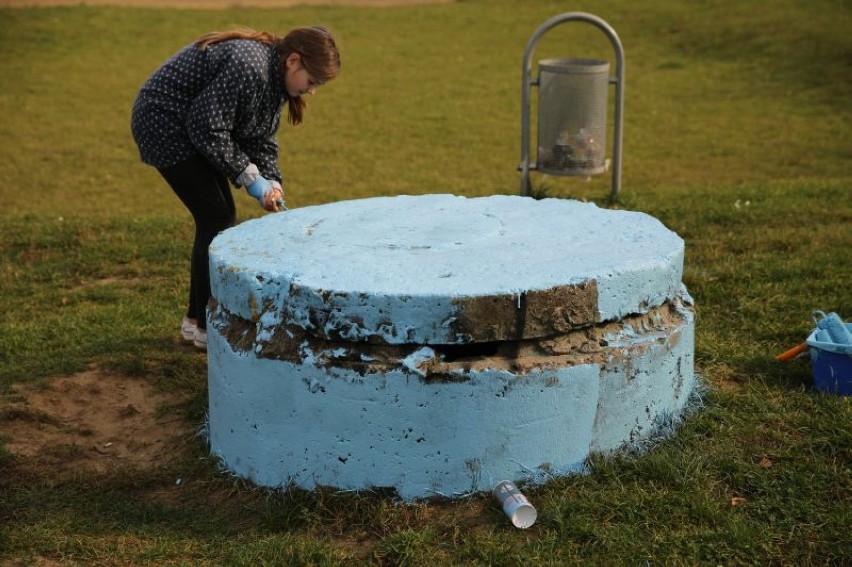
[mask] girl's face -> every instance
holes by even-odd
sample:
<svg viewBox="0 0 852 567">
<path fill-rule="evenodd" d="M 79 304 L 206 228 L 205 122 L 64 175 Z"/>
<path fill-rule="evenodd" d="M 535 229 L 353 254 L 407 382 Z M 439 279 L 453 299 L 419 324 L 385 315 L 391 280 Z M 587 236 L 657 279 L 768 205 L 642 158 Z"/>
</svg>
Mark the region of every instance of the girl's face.
<svg viewBox="0 0 852 567">
<path fill-rule="evenodd" d="M 322 84 L 311 77 L 301 62 L 300 54 L 293 53 L 288 56 L 286 62 L 285 83 L 285 87 L 288 93 L 292 97 L 301 96 L 305 94 L 315 94 L 316 88 Z"/>
</svg>

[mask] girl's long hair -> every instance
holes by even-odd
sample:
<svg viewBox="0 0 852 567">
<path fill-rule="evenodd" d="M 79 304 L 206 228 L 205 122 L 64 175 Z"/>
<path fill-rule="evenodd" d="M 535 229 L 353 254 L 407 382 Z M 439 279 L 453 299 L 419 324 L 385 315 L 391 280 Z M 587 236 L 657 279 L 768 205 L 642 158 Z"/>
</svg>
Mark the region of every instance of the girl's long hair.
<svg viewBox="0 0 852 567">
<path fill-rule="evenodd" d="M 243 29 L 221 32 L 214 32 L 203 36 L 197 40 L 196 45 L 201 50 L 212 44 L 234 39 L 247 39 L 261 42 L 276 47 L 281 58 L 282 76 L 286 73 L 285 61 L 293 52 L 299 55 L 302 64 L 312 78 L 319 83 L 324 83 L 336 77 L 340 70 L 340 57 L 334 38 L 327 28 L 320 26 L 295 28 L 282 37 L 277 36 L 269 32 Z M 292 97 L 288 94 L 288 122 L 294 125 L 300 124 L 303 120 L 306 103 L 302 96 Z"/>
</svg>

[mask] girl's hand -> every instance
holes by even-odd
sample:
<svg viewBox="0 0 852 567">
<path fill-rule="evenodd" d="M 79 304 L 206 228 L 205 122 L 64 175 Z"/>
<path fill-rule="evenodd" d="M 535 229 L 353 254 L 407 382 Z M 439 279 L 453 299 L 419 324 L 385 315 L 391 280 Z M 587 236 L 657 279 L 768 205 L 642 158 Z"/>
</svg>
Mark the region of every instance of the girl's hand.
<svg viewBox="0 0 852 567">
<path fill-rule="evenodd" d="M 272 183 L 261 175 L 257 175 L 254 181 L 246 187 L 247 192 L 258 200 L 262 208 L 268 211 L 275 212 L 279 212 L 283 207 L 283 192 L 280 186 L 277 182 Z"/>
<path fill-rule="evenodd" d="M 279 212 L 281 209 L 278 203 L 283 201 L 283 191 L 277 187 L 267 192 L 263 196 L 262 207 L 266 210 L 272 212 Z"/>
</svg>

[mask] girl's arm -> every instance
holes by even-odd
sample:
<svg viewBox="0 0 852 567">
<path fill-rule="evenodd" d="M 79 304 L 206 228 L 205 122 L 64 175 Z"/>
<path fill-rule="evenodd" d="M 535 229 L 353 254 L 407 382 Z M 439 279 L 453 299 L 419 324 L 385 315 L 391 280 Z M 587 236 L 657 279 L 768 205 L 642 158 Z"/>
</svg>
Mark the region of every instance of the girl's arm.
<svg viewBox="0 0 852 567">
<path fill-rule="evenodd" d="M 209 63 L 217 70 L 212 79 L 192 102 L 187 117 L 187 133 L 193 145 L 203 155 L 219 170 L 223 172 L 235 183 L 251 162 L 249 155 L 235 143 L 232 134 L 239 120 L 242 111 L 253 107 L 263 83 L 256 66 L 252 65 L 253 60 L 234 56 L 230 50 L 208 50 Z"/>
<path fill-rule="evenodd" d="M 268 179 L 277 181 L 280 184 L 283 178 L 278 166 L 279 146 L 276 135 L 280 121 L 280 113 L 276 115 L 272 129 L 272 133 L 266 137 L 253 140 L 249 144 L 244 144 L 243 148 L 249 156 L 252 163 L 256 164 L 261 174 Z"/>
</svg>

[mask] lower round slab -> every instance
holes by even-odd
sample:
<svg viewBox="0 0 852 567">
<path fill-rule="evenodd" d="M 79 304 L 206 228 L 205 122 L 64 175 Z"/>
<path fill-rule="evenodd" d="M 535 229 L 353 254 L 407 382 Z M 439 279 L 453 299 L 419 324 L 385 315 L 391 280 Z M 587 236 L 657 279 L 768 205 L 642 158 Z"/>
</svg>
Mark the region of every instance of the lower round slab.
<svg viewBox="0 0 852 567">
<path fill-rule="evenodd" d="M 489 490 L 498 480 L 537 481 L 580 470 L 590 453 L 610 451 L 651 437 L 659 424 L 680 413 L 694 387 L 694 316 L 685 291 L 672 301 L 643 314 L 626 317 L 621 320 L 549 337 L 480 345 L 395 345 L 329 342 L 293 333 L 291 344 L 272 349 L 257 341 L 257 326 L 217 304 L 209 315 L 208 336 L 209 392 L 209 431 L 211 448 L 229 470 L 260 485 L 274 487 L 293 485 L 310 490 L 322 485 L 349 490 L 390 487 L 406 500 L 440 496 L 455 497 L 474 491 Z"/>
</svg>

